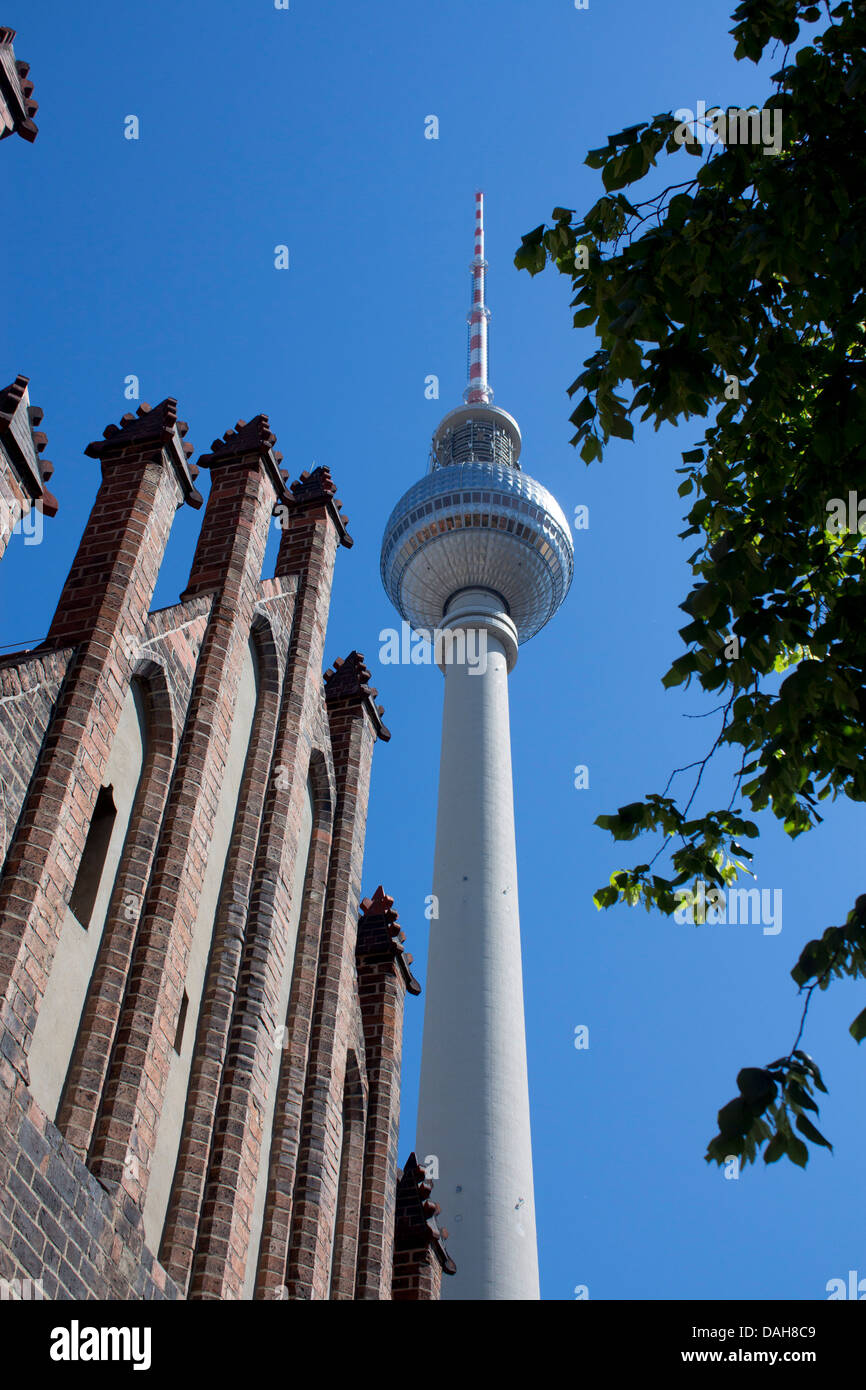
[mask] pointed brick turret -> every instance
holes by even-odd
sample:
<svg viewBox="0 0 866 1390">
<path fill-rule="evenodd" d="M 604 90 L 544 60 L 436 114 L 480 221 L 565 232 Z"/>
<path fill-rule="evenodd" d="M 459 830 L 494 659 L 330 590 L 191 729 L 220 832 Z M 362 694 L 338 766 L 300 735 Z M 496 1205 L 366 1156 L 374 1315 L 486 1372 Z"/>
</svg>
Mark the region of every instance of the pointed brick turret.
<svg viewBox="0 0 866 1390">
<path fill-rule="evenodd" d="M 83 452 L 101 463 L 102 481 L 83 536 L 65 584 L 45 644 L 55 647 L 85 641 L 103 621 L 115 622 L 120 609 L 128 602 L 135 606 L 135 628 L 145 622 L 175 509 L 184 501 L 198 510 L 203 500 L 193 483 L 198 470 L 187 462 L 194 446 L 184 440 L 189 426 L 177 418 L 177 400 L 168 397 L 154 408 L 142 401 L 135 414 L 125 413 L 119 425 L 111 423 L 103 430 L 103 438 L 91 442 Z M 157 513 L 157 476 L 167 470 L 174 477 L 174 485 L 167 484 L 173 494 L 170 505 Z M 149 576 L 140 594 L 143 569 Z M 147 474 L 157 464 L 159 473 Z"/>
<path fill-rule="evenodd" d="M 311 472 L 303 471 L 299 479 L 292 483 L 288 503 L 290 511 L 296 511 L 313 505 L 325 503 L 338 530 L 341 543 L 347 548 L 351 548 L 354 542 L 348 531 L 348 517 L 342 514 L 342 501 L 336 494 L 337 490 L 328 466 L 319 466 Z"/>
<path fill-rule="evenodd" d="M 146 402 L 141 402 L 135 413 L 127 412 L 121 418 L 120 424 L 109 423 L 104 430 L 102 439 L 93 441 L 84 449 L 85 455 L 105 462 L 117 459 L 125 455 L 162 447 L 174 468 L 185 502 L 197 509 L 202 506 L 203 498 L 193 484 L 199 470 L 188 462 L 194 450 L 193 445 L 186 441 L 188 424 L 177 418 L 177 399 L 168 397 L 153 408 Z"/>
<path fill-rule="evenodd" d="M 221 438 L 213 441 L 211 453 L 200 457 L 199 465 L 210 470 L 251 455 L 261 458 L 269 468 L 278 496 L 283 496 L 288 473 L 279 468 L 283 455 L 273 448 L 277 440 L 270 427 L 268 415 L 260 414 L 248 422 L 239 418 L 234 429 L 227 430 Z"/>
<path fill-rule="evenodd" d="M 376 890 L 372 898 L 366 898 L 361 902 L 362 914 L 359 923 L 356 957 L 366 960 L 380 955 L 397 963 L 407 990 L 414 995 L 421 994 L 421 986 L 409 969 L 413 959 L 412 955 L 404 952 L 405 935 L 400 926 L 397 913 L 394 909 L 394 899 L 388 896 L 381 885 Z"/>
<path fill-rule="evenodd" d="M 362 900 L 356 947 L 358 990 L 362 1017 L 369 1091 L 362 1188 L 355 1299 L 388 1300 L 392 1295 L 394 1220 L 397 1179 L 397 1142 L 399 1130 L 403 1013 L 406 992 L 418 996 L 422 989 L 409 969 L 413 957 L 403 951 L 404 936 L 391 898 L 380 885 L 372 897 Z"/>
<path fill-rule="evenodd" d="M 333 1042 L 357 985 L 356 953 L 365 831 L 373 752 L 377 739 L 391 738 L 374 701 L 376 692 L 367 684 L 370 674 L 360 653 L 353 651 L 345 661 L 339 661 L 325 673 L 325 699 L 333 758 L 336 799 L 317 986 L 312 1020 L 310 1054 L 305 1090 L 301 1132 L 322 1134 L 323 1146 L 300 1157 L 286 1280 L 290 1298 L 328 1298 L 331 1286 L 346 1290 L 352 1278 L 348 1269 L 339 1269 L 335 1284 L 331 1277 L 331 1249 L 318 1230 L 315 1213 L 322 1205 L 335 1208 L 342 1155 L 343 1078 L 333 1059 Z"/>
<path fill-rule="evenodd" d="M 318 1238 L 318 1213 L 337 1197 L 330 1187 L 323 1193 L 316 1165 L 309 1165 L 299 1135 L 311 1133 L 300 1125 L 300 1112 L 337 1118 L 337 1127 L 329 1129 L 328 1146 L 342 1126 L 341 1074 L 333 1065 L 333 1040 L 346 1015 L 346 998 L 355 981 L 354 953 L 369 775 L 376 730 L 357 702 L 343 704 L 335 721 L 334 778 L 337 804 L 330 845 L 324 831 L 314 833 L 310 862 L 312 889 L 298 948 L 295 977 L 302 984 L 298 1008 L 287 1020 L 284 1075 L 280 1078 L 280 1106 L 274 1122 L 275 1163 L 269 1179 L 280 1198 L 266 1212 L 257 1285 L 260 1297 L 270 1297 L 285 1284 L 297 1298 L 328 1296 L 331 1244 Z M 298 731 L 318 726 L 322 710 L 321 673 L 335 559 L 338 547 L 352 545 L 330 473 L 323 467 L 302 475 L 274 511 L 283 532 L 275 569 L 276 583 L 295 598 L 292 631 L 273 766 L 289 771 L 274 784 L 265 807 L 258 858 L 249 899 L 248 940 L 279 934 L 290 915 L 294 863 L 293 838 L 285 828 L 301 824 L 310 766 L 309 743 Z M 200 1239 L 192 1287 L 224 1285 L 225 1254 L 205 1231 Z M 238 1012 L 259 1010 L 263 993 L 255 968 L 244 976 L 249 1005 L 241 998 Z M 314 1079 L 315 1098 L 307 1090 L 308 1070 Z M 339 1170 L 340 1154 L 328 1149 L 337 1166 L 327 1178 Z M 320 972 L 326 982 L 321 991 L 314 984 Z M 214 1190 L 215 1163 L 211 1170 L 210 1191 Z M 290 1234 L 297 1253 L 290 1255 Z"/>
<path fill-rule="evenodd" d="M 440 1210 L 439 1205 L 430 1199 L 432 1183 L 412 1152 L 397 1183 L 394 1254 L 393 1300 L 435 1300 L 439 1298 L 442 1273 L 454 1274 L 457 1268 L 444 1246 L 448 1233 L 439 1227 L 436 1219 Z"/>
<path fill-rule="evenodd" d="M 234 429 L 227 430 L 221 439 L 214 440 L 211 452 L 199 457 L 199 466 L 211 471 L 211 489 L 187 586 L 182 596 L 184 600 L 225 585 L 233 574 L 239 575 L 246 562 L 247 550 L 267 540 L 267 525 L 260 514 L 261 503 L 252 504 L 258 488 L 257 479 L 262 477 L 270 515 L 274 496 L 279 499 L 285 495 L 285 475 L 279 466 L 283 456 L 274 447 L 276 440 L 266 415 L 259 414 L 250 421 L 238 420 Z M 242 476 L 248 479 L 244 488 L 239 481 Z"/>
<path fill-rule="evenodd" d="M 250 735 L 247 790 L 236 810 L 233 847 L 226 862 L 223 888 L 210 926 L 213 966 L 203 992 L 197 1026 L 208 1047 L 192 1063 L 186 1126 L 181 1134 L 178 1163 L 185 1176 L 174 1192 L 163 1231 L 163 1257 L 173 1277 L 196 1296 L 238 1298 L 243 1287 L 245 1246 L 249 1233 L 249 1192 L 255 1189 L 273 1031 L 263 1021 L 274 1008 L 273 956 L 276 938 L 260 932 L 252 895 L 255 838 L 270 804 L 268 784 L 275 713 L 268 690 L 256 709 L 265 721 Z M 212 693 L 217 688 L 231 728 L 240 671 L 261 590 L 260 579 L 275 502 L 286 496 L 286 477 L 267 414 L 260 414 L 227 430 L 198 462 L 211 473 L 211 490 L 183 600 L 213 592 L 214 604 L 205 637 L 191 703 L 198 725 L 189 717 L 180 758 L 188 784 L 168 807 L 179 859 L 188 854 L 190 809 L 199 798 L 197 816 L 203 826 L 211 810 L 200 798 L 199 769 L 210 762 L 216 785 L 221 786 L 225 769 L 213 760 Z M 202 1150 L 198 1135 L 216 1124 L 216 1139 L 209 1153 Z M 198 913 L 189 925 L 190 941 L 201 940 Z M 222 1072 L 210 1063 L 214 1054 L 232 1059 Z M 139 1012 L 143 1017 L 149 1004 L 142 988 Z M 160 910 L 166 920 L 172 909 L 167 896 Z M 264 670 L 264 686 L 277 674 Z"/>
<path fill-rule="evenodd" d="M 346 659 L 335 659 L 334 667 L 327 670 L 324 675 L 326 700 L 330 715 L 345 704 L 361 702 L 369 715 L 379 739 L 387 742 L 392 735 L 383 722 L 384 708 L 374 702 L 379 691 L 368 684 L 372 674 L 366 666 L 363 654 L 353 650 Z"/>
</svg>

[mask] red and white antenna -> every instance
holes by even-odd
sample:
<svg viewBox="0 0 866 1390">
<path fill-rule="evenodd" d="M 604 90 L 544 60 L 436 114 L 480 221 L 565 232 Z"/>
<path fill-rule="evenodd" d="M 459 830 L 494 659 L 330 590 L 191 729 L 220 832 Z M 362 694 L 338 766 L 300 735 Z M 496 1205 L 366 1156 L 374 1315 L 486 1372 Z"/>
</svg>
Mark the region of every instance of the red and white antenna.
<svg viewBox="0 0 866 1390">
<path fill-rule="evenodd" d="M 467 318 L 468 326 L 468 384 L 463 396 L 466 404 L 490 404 L 493 399 L 493 391 L 488 382 L 488 324 L 491 314 L 485 303 L 485 293 L 487 262 L 484 257 L 484 194 L 480 191 L 475 194 L 475 246 L 474 257 L 470 267 L 472 274 L 472 306 Z"/>
</svg>

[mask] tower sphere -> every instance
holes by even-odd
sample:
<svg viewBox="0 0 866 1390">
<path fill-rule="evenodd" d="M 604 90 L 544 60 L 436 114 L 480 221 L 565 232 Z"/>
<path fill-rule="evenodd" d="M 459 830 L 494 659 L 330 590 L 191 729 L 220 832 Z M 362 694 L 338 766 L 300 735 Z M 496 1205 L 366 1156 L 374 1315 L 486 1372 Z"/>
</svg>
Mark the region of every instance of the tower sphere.
<svg viewBox="0 0 866 1390">
<path fill-rule="evenodd" d="M 557 612 L 569 589 L 573 574 L 573 542 L 567 520 L 552 493 L 519 469 L 520 431 L 511 416 L 496 406 L 477 404 L 460 407 L 446 415 L 434 434 L 429 471 L 398 501 L 386 525 L 381 554 L 381 574 L 385 589 L 400 614 L 415 628 L 435 628 L 442 622 L 450 599 L 461 590 L 485 588 L 501 597 L 523 643 L 533 636 Z"/>
</svg>

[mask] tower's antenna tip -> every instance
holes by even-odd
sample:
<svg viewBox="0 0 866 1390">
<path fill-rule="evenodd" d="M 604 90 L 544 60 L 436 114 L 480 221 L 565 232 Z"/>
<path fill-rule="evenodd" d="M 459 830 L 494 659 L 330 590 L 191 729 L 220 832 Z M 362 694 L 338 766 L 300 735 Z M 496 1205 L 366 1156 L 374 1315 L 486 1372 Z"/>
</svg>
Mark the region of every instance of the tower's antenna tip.
<svg viewBox="0 0 866 1390">
<path fill-rule="evenodd" d="M 488 324 L 490 313 L 486 305 L 486 269 L 484 227 L 484 192 L 479 189 L 475 194 L 474 258 L 471 264 L 472 278 L 472 306 L 468 317 L 469 329 L 468 360 L 469 364 L 468 383 L 464 395 L 464 401 L 468 404 L 491 404 L 493 393 L 488 381 Z"/>
</svg>

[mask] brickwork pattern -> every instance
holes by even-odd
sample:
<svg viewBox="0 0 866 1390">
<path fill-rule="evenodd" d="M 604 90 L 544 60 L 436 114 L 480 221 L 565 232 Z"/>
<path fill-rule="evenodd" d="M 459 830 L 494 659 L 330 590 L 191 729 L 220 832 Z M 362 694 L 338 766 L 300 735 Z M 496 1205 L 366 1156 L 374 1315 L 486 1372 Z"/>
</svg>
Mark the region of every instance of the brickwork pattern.
<svg viewBox="0 0 866 1390">
<path fill-rule="evenodd" d="M 456 1268 L 445 1247 L 447 1231 L 439 1228 L 436 1218 L 440 1210 L 439 1205 L 431 1200 L 432 1184 L 412 1153 L 399 1178 L 396 1203 L 392 1297 L 394 1301 L 431 1301 L 440 1298 L 442 1274 L 455 1274 Z"/>
<path fill-rule="evenodd" d="M 37 650 L 0 661 L 0 758 L 6 822 L 0 834 L 0 1278 L 40 1278 L 50 1298 L 242 1298 L 255 1271 L 255 1298 L 391 1299 L 392 1259 L 401 1263 L 393 1297 L 438 1297 L 439 1258 L 426 1261 L 400 1244 L 397 1154 L 402 1017 L 405 992 L 418 993 L 392 903 L 382 889 L 361 903 L 365 825 L 374 746 L 390 737 L 362 658 L 356 651 L 321 677 L 336 551 L 353 544 L 330 473 L 319 467 L 288 487 L 266 416 L 238 422 L 200 461 L 212 483 L 186 590 L 177 605 L 150 613 L 153 589 L 177 507 L 202 505 L 183 425 L 170 399 L 124 417 L 86 450 L 102 467 L 103 480 L 46 640 Z M 145 695 L 147 749 L 56 1118 L 44 1115 L 28 1090 L 27 1053 L 122 708 L 133 679 Z M 259 690 L 200 998 L 188 1001 L 194 1045 L 177 1160 L 159 1250 L 146 1248 L 142 1218 L 210 841 L 224 776 L 241 668 L 251 637 L 258 653 Z M 312 788 L 313 827 L 295 949 L 288 953 L 296 864 L 308 784 Z M 259 578 L 273 515 L 283 532 L 273 579 Z M 253 1201 L 264 1184 L 262 1231 L 253 1230 Z"/>
<path fill-rule="evenodd" d="M 95 1299 L 148 1300 L 178 1299 L 179 1291 L 143 1243 L 139 1210 L 128 1196 L 118 1203 L 101 1186 L 32 1099 L 26 1086 L 6 1060 L 0 1057 L 0 1279 L 41 1279 L 44 1298 L 79 1300 Z"/>
</svg>

